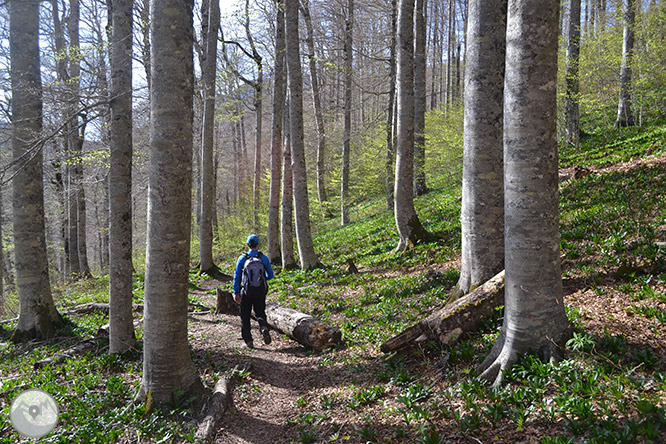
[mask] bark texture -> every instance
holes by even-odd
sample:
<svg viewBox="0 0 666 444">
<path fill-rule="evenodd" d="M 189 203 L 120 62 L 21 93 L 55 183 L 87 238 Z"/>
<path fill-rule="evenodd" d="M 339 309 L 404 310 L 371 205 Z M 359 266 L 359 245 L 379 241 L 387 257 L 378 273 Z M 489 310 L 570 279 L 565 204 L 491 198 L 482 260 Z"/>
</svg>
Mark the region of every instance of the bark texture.
<svg viewBox="0 0 666 444">
<path fill-rule="evenodd" d="M 302 81 L 302 74 L 300 60 L 298 15 L 298 4 L 294 1 L 289 1 L 285 3 L 286 41 L 286 53 L 288 73 L 290 136 L 295 216 L 296 235 L 301 268 L 307 270 L 316 268 L 321 265 L 315 252 L 311 233 L 309 203 L 305 154 L 303 123 Z"/>
<path fill-rule="evenodd" d="M 569 22 L 567 50 L 566 57 L 566 73 L 565 120 L 565 143 L 571 145 L 578 146 L 580 137 L 579 112 L 579 83 L 580 33 L 581 5 L 581 0 L 571 0 L 569 7 Z"/>
<path fill-rule="evenodd" d="M 457 300 L 438 309 L 414 326 L 410 327 L 381 345 L 381 351 L 387 353 L 412 346 L 423 340 L 430 339 L 444 345 L 451 345 L 461 337 L 477 330 L 484 320 L 490 317 L 498 306 L 502 305 L 504 294 L 504 270 L 485 283 Z"/>
<path fill-rule="evenodd" d="M 399 0 L 398 23 L 397 79 L 398 89 L 396 172 L 394 193 L 395 197 L 394 210 L 397 227 L 400 239 L 397 247 L 397 251 L 408 249 L 426 237 L 426 232 L 417 216 L 414 206 L 413 197 L 414 159 L 414 41 L 413 23 L 414 0 Z"/>
<path fill-rule="evenodd" d="M 331 326 L 317 318 L 281 305 L 274 302 L 267 301 L 266 306 L 266 311 L 267 321 L 270 326 L 286 334 L 301 344 L 319 351 L 336 346 L 341 344 L 341 331 L 336 327 Z"/>
<path fill-rule="evenodd" d="M 9 2 L 10 52 L 10 72 L 12 95 L 11 109 L 13 128 L 11 141 L 13 157 L 18 169 L 13 180 L 14 240 L 16 279 L 19 301 L 19 320 L 11 338 L 16 341 L 35 338 L 39 339 L 52 337 L 61 322 L 61 318 L 55 307 L 50 286 L 45 235 L 42 151 L 39 142 L 42 129 L 42 87 L 40 71 L 39 40 L 39 0 L 13 0 Z"/>
<path fill-rule="evenodd" d="M 340 211 L 341 209 L 341 225 L 345 225 L 349 223 L 349 213 L 348 204 L 349 192 L 350 170 L 351 132 L 352 99 L 353 49 L 353 12 L 354 4 L 353 0 L 348 0 L 346 7 L 344 51 L 344 99 L 343 122 L 342 153 Z"/>
<path fill-rule="evenodd" d="M 309 9 L 309 0 L 302 2 L 301 10 L 306 28 L 306 42 L 308 50 L 307 55 L 311 81 L 313 104 L 315 115 L 315 121 L 317 129 L 317 186 L 319 202 L 321 207 L 323 217 L 331 217 L 331 212 L 327 205 L 326 176 L 326 164 L 325 160 L 326 146 L 326 135 L 324 119 L 321 101 L 321 97 L 318 72 L 317 67 L 312 22 Z"/>
<path fill-rule="evenodd" d="M 632 72 L 631 67 L 634 49 L 634 35 L 635 13 L 635 0 L 624 0 L 624 17 L 625 19 L 623 37 L 622 60 L 620 74 L 620 93 L 619 97 L 617 118 L 615 124 L 616 127 L 626 127 L 635 125 L 632 109 Z"/>
<path fill-rule="evenodd" d="M 203 86 L 204 102 L 201 144 L 201 175 L 200 188 L 201 212 L 199 232 L 200 242 L 200 271 L 210 273 L 215 272 L 216 268 L 213 261 L 213 214 L 215 210 L 215 201 L 214 146 L 215 112 L 215 97 L 216 91 L 215 84 L 217 69 L 217 39 L 220 21 L 219 0 L 209 0 L 208 20 L 204 67 L 202 75 L 203 79 Z"/>
<path fill-rule="evenodd" d="M 507 0 L 472 0 L 469 6 L 467 34 L 467 57 L 465 77 L 463 175 L 461 218 L 462 237 L 461 246 L 462 251 L 460 279 L 453 293 L 454 297 L 465 294 L 489 279 L 504 268 L 504 238 L 503 139 L 503 103 L 505 44 Z"/>
<path fill-rule="evenodd" d="M 171 400 L 174 392 L 181 390 L 196 396 L 202 393 L 203 387 L 196 373 L 191 359 L 187 333 L 189 258 L 191 216 L 193 77 L 193 33 L 192 0 L 154 0 L 151 17 L 151 58 L 152 70 L 150 146 L 148 219 L 148 235 L 146 257 L 144 326 L 144 355 L 143 376 L 139 398 L 158 405 Z"/>
<path fill-rule="evenodd" d="M 111 117 L 109 187 L 109 261 L 109 299 L 110 303 L 109 324 L 109 353 L 122 353 L 133 347 L 136 342 L 133 324 L 132 303 L 132 157 L 133 150 L 132 132 L 132 0 L 114 0 L 110 14 L 112 28 L 111 43 L 111 79 L 110 102 Z"/>
<path fill-rule="evenodd" d="M 558 156 L 556 134 L 556 97 L 559 1 L 510 0 L 508 12 L 504 125 L 505 199 L 505 256 L 506 274 L 504 319 L 501 333 L 490 354 L 481 366 L 481 378 L 500 386 L 504 370 L 509 369 L 524 353 L 535 352 L 548 360 L 555 360 L 561 357 L 563 347 L 569 333 L 569 326 L 564 309 L 560 257 L 560 243 L 558 209 Z"/>
<path fill-rule="evenodd" d="M 293 178 L 291 164 L 291 145 L 289 132 L 285 130 L 283 140 L 283 172 L 282 176 L 283 180 L 281 206 L 281 243 L 282 265 L 285 270 L 295 269 L 297 266 L 294 254 L 294 249 L 293 240 L 294 236 L 293 229 Z M 286 108 L 283 113 L 283 128 L 289 128 L 289 100 L 287 97 L 286 104 Z"/>
<path fill-rule="evenodd" d="M 267 255 L 272 264 L 281 264 L 280 241 L 280 193 L 282 169 L 282 149 L 284 98 L 284 54 L 285 50 L 284 31 L 284 4 L 281 0 L 277 4 L 275 42 L 275 63 L 273 77 L 273 101 L 271 147 L 271 170 L 267 242 Z"/>
<path fill-rule="evenodd" d="M 414 46 L 414 161 L 414 191 L 417 196 L 424 195 L 427 191 L 425 168 L 425 121 L 426 99 L 426 40 L 427 35 L 426 24 L 426 20 L 427 0 L 415 0 L 414 27 L 415 31 Z"/>
</svg>

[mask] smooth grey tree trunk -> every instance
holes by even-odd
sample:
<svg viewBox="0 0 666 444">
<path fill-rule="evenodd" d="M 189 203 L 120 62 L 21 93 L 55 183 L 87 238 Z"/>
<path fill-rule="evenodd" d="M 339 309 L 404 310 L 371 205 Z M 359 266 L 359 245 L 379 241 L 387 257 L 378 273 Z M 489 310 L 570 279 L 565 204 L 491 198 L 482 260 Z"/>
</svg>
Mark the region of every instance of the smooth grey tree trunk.
<svg viewBox="0 0 666 444">
<path fill-rule="evenodd" d="M 275 63 L 273 77 L 273 114 L 271 142 L 271 171 L 269 203 L 268 228 L 267 238 L 268 250 L 267 254 L 271 264 L 281 264 L 280 239 L 280 194 L 282 170 L 282 150 L 284 95 L 284 54 L 285 50 L 284 31 L 284 1 L 277 1 L 275 44 Z"/>
<path fill-rule="evenodd" d="M 137 344 L 133 324 L 132 299 L 132 274 L 133 270 L 132 257 L 132 158 L 133 154 L 132 95 L 132 27 L 133 0 L 114 0 L 109 13 L 111 28 L 111 86 L 109 99 L 111 115 L 109 184 L 109 327 L 109 353 L 125 353 Z"/>
<path fill-rule="evenodd" d="M 13 0 L 9 2 L 10 52 L 10 78 L 12 93 L 11 111 L 13 127 L 11 143 L 14 160 L 17 164 L 13 185 L 14 242 L 16 276 L 19 302 L 19 319 L 11 340 L 18 341 L 35 338 L 40 339 L 53 337 L 62 321 L 52 297 L 48 270 L 44 215 L 42 149 L 39 144 L 42 128 L 42 91 L 39 48 L 39 0 Z"/>
<path fill-rule="evenodd" d="M 69 172 L 73 175 L 70 180 L 70 199 L 72 199 L 70 214 L 70 245 L 76 245 L 79 267 L 78 276 L 82 278 L 89 278 L 91 274 L 87 254 L 86 215 L 86 208 L 85 191 L 83 185 L 83 146 L 85 130 L 85 122 L 79 131 L 78 105 L 80 98 L 80 90 L 81 62 L 77 54 L 80 50 L 79 23 L 79 0 L 70 0 L 70 9 L 67 22 L 70 55 L 69 62 L 70 111 L 71 111 L 68 134 L 70 153 L 72 164 Z"/>
<path fill-rule="evenodd" d="M 348 204 L 349 192 L 350 170 L 351 132 L 352 92 L 353 56 L 353 12 L 354 4 L 353 0 L 347 0 L 345 23 L 344 56 L 344 97 L 342 155 L 341 180 L 341 225 L 345 225 L 349 223 L 349 213 Z"/>
<path fill-rule="evenodd" d="M 395 198 L 394 210 L 399 239 L 396 251 L 403 251 L 411 248 L 417 243 L 425 238 L 427 234 L 416 214 L 413 199 L 414 155 L 414 36 L 413 27 L 414 0 L 400 0 L 398 12 L 398 38 L 397 67 L 398 100 L 397 121 L 396 173 L 394 194 Z"/>
<path fill-rule="evenodd" d="M 615 123 L 615 127 L 627 127 L 635 125 L 632 109 L 632 74 L 631 67 L 634 49 L 635 0 L 624 0 L 624 17 L 625 19 L 623 37 L 622 59 L 620 75 L 620 89 L 617 118 Z"/>
<path fill-rule="evenodd" d="M 426 39 L 427 35 L 426 26 L 426 6 L 427 0 L 415 0 L 414 25 L 415 32 L 414 45 L 414 155 L 414 189 L 415 195 L 419 196 L 427 193 L 426 177 L 425 172 L 425 121 L 426 99 Z"/>
<path fill-rule="evenodd" d="M 306 42 L 308 50 L 308 58 L 312 92 L 313 104 L 315 115 L 315 120 L 317 131 L 317 183 L 318 197 L 323 217 L 331 217 L 331 212 L 327 205 L 328 198 L 326 188 L 326 164 L 325 160 L 326 146 L 326 136 L 324 119 L 321 101 L 321 97 L 314 42 L 312 22 L 309 9 L 309 0 L 302 1 L 301 9 L 306 27 Z"/>
<path fill-rule="evenodd" d="M 143 377 L 138 399 L 149 401 L 151 397 L 156 405 L 172 400 L 174 392 L 181 390 L 188 396 L 202 395 L 203 387 L 191 360 L 187 329 L 188 283 L 191 217 L 192 161 L 193 148 L 192 129 L 193 101 L 193 0 L 154 0 L 151 17 L 151 110 L 149 184 L 144 314 L 144 348 Z"/>
<path fill-rule="evenodd" d="M 459 281 L 453 292 L 454 298 L 466 294 L 492 277 L 504 268 L 504 194 L 503 171 L 503 104 L 507 0 L 471 0 L 469 6 L 467 37 L 467 63 L 465 72 L 464 135 L 461 219 L 461 268 Z"/>
<path fill-rule="evenodd" d="M 566 72 L 565 119 L 565 129 L 564 142 L 569 145 L 578 146 L 580 137 L 579 112 L 579 67 L 580 45 L 580 30 L 581 0 L 571 0 L 569 4 L 569 19 L 568 38 L 566 58 Z"/>
<path fill-rule="evenodd" d="M 561 358 L 565 343 L 569 336 L 570 328 L 564 309 L 560 257 L 560 243 L 558 209 L 558 152 L 556 136 L 556 102 L 559 0 L 509 0 L 507 27 L 504 122 L 505 206 L 505 298 L 504 319 L 501 333 L 489 355 L 480 367 L 481 377 L 497 386 L 502 383 L 503 374 L 525 353 L 536 353 L 548 362 Z"/>
<path fill-rule="evenodd" d="M 282 265 L 285 270 L 298 268 L 296 262 L 294 255 L 293 234 L 293 178 L 291 164 L 291 144 L 289 131 L 283 131 L 283 175 L 281 213 L 281 241 Z M 284 93 L 285 99 L 285 108 L 283 111 L 283 128 L 286 129 L 290 127 L 289 118 L 289 102 L 288 93 L 285 87 Z"/>
<path fill-rule="evenodd" d="M 309 206 L 303 124 L 302 77 L 300 58 L 298 22 L 298 5 L 296 1 L 287 1 L 285 5 L 285 19 L 286 57 L 288 73 L 290 136 L 295 216 L 296 235 L 301 269 L 308 270 L 316 268 L 321 265 L 314 249 L 310 225 Z"/>
<path fill-rule="evenodd" d="M 215 84 L 217 69 L 217 39 L 220 21 L 219 0 L 209 0 L 207 35 L 205 37 L 206 46 L 204 66 L 202 75 L 203 79 L 204 106 L 203 113 L 201 155 L 201 179 L 200 183 L 201 213 L 199 230 L 200 244 L 200 271 L 212 274 L 217 270 L 213 260 L 213 214 L 215 210 L 215 197 L 214 164 L 215 102 L 216 89 Z"/>
<path fill-rule="evenodd" d="M 389 61 L 389 94 L 387 107 L 386 134 L 386 164 L 385 168 L 386 172 L 385 184 L 386 200 L 386 210 L 393 210 L 394 204 L 394 185 L 395 177 L 394 172 L 395 150 L 394 126 L 396 85 L 396 64 L 397 0 L 392 0 L 391 5 L 391 37 Z"/>
</svg>

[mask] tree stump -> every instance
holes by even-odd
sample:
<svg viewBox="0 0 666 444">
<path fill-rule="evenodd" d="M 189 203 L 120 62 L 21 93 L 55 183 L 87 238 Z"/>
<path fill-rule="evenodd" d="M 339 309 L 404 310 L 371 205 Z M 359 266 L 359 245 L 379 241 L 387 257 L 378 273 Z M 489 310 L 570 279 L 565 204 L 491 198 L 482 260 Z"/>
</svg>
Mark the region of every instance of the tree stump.
<svg viewBox="0 0 666 444">
<path fill-rule="evenodd" d="M 232 313 L 237 314 L 239 311 L 239 305 L 234 301 L 233 296 L 231 292 L 222 290 L 218 287 L 216 290 L 217 300 L 215 314 L 227 313 L 230 314 Z"/>
</svg>

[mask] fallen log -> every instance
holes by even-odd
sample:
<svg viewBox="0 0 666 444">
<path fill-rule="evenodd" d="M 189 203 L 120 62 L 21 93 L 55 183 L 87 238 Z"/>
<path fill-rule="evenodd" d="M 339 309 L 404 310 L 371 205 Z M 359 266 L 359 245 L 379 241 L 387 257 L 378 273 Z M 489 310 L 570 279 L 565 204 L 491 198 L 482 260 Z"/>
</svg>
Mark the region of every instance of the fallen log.
<svg viewBox="0 0 666 444">
<path fill-rule="evenodd" d="M 200 443 L 210 443 L 221 419 L 226 411 L 232 406 L 233 402 L 232 394 L 234 378 L 237 374 L 244 370 L 247 370 L 247 366 L 242 370 L 237 366 L 223 376 L 216 382 L 213 392 L 206 402 L 203 408 L 203 418 L 199 423 L 195 435 L 195 442 Z"/>
<path fill-rule="evenodd" d="M 108 303 L 98 303 L 93 302 L 89 303 L 86 303 L 75 306 L 70 309 L 61 313 L 63 315 L 75 315 L 97 313 L 101 313 L 105 315 L 109 314 L 110 307 Z M 137 312 L 143 312 L 143 304 L 133 304 L 133 310 Z"/>
<path fill-rule="evenodd" d="M 34 363 L 34 369 L 39 369 L 51 364 L 55 364 L 70 359 L 79 354 L 89 351 L 96 350 L 108 341 L 108 338 L 101 336 L 97 336 L 83 341 L 71 348 L 60 353 L 57 353 L 50 357 L 41 360 Z"/>
<path fill-rule="evenodd" d="M 503 304 L 504 298 L 504 270 L 482 285 L 451 303 L 438 309 L 415 325 L 405 330 L 396 336 L 383 343 L 380 348 L 382 352 L 387 353 L 412 346 L 423 336 L 444 345 L 449 345 L 455 342 L 460 336 L 477 330 L 483 321 L 491 316 L 497 307 Z"/>
<path fill-rule="evenodd" d="M 272 327 L 284 333 L 301 344 L 307 346 L 316 350 L 321 351 L 341 344 L 341 332 L 339 328 L 328 325 L 319 319 L 273 302 L 267 301 L 266 308 L 267 323 Z"/>
</svg>

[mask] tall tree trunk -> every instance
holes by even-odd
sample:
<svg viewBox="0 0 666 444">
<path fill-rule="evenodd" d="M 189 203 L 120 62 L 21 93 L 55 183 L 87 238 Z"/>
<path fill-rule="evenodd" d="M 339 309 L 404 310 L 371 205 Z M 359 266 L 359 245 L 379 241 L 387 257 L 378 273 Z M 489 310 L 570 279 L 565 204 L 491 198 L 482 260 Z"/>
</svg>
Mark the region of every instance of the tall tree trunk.
<svg viewBox="0 0 666 444">
<path fill-rule="evenodd" d="M 215 82 L 217 70 L 217 39 L 220 21 L 219 0 L 209 0 L 207 34 L 205 38 L 206 46 L 204 68 L 202 73 L 204 98 L 203 121 L 202 128 L 200 197 L 201 195 L 201 214 L 199 230 L 200 244 L 200 268 L 201 272 L 213 273 L 216 268 L 213 262 L 213 217 L 215 197 L 215 187 L 213 166 L 215 117 Z"/>
<path fill-rule="evenodd" d="M 0 317 L 4 316 L 5 313 L 4 308 L 5 301 L 4 292 L 4 274 L 5 260 L 4 256 L 3 227 L 4 220 L 3 213 L 3 205 L 2 201 L 3 197 L 2 186 L 0 186 Z"/>
<path fill-rule="evenodd" d="M 13 126 L 12 141 L 13 158 L 17 163 L 13 186 L 13 197 L 15 260 L 19 306 L 19 319 L 11 339 L 17 341 L 35 338 L 48 338 L 53 336 L 62 321 L 52 297 L 48 270 L 44 212 L 42 151 L 39 144 L 42 128 L 42 91 L 39 49 L 39 0 L 13 0 L 9 2 L 10 40 L 10 78 L 12 93 L 11 109 Z"/>
<path fill-rule="evenodd" d="M 308 59 L 311 82 L 313 102 L 318 139 L 317 146 L 317 181 L 318 197 L 323 217 L 331 217 L 331 212 L 327 205 L 327 195 L 325 178 L 326 176 L 325 159 L 326 143 L 326 137 L 324 119 L 321 102 L 321 96 L 317 68 L 312 23 L 309 8 L 309 0 L 302 1 L 301 9 L 306 27 L 306 42 L 308 49 Z"/>
<path fill-rule="evenodd" d="M 150 35 L 150 0 L 139 0 L 141 1 L 139 14 L 140 22 L 139 28 L 141 33 L 141 50 L 142 50 L 140 59 L 145 72 L 148 91 L 151 91 L 151 61 L 150 56 L 151 52 Z"/>
<path fill-rule="evenodd" d="M 580 134 L 579 117 L 579 66 L 580 44 L 580 24 L 581 0 L 571 0 L 569 4 L 569 21 L 566 66 L 566 84 L 565 107 L 565 143 L 571 145 L 578 146 Z"/>
<path fill-rule="evenodd" d="M 83 146 L 85 131 L 85 122 L 79 131 L 78 105 L 80 98 L 80 78 L 81 72 L 79 55 L 80 51 L 79 32 L 79 0 L 70 0 L 70 9 L 67 24 L 69 40 L 69 64 L 70 116 L 68 138 L 72 165 L 70 169 L 70 197 L 71 201 L 70 212 L 70 248 L 76 246 L 79 265 L 78 276 L 86 279 L 91 276 L 87 255 L 86 214 L 85 192 L 83 186 Z"/>
<path fill-rule="evenodd" d="M 111 9 L 109 13 L 111 29 L 111 88 L 110 92 L 111 126 L 109 181 L 109 259 L 109 353 L 122 353 L 134 347 L 136 343 L 133 321 L 132 302 L 132 270 L 132 159 L 133 153 L 132 132 L 132 18 L 133 0 L 114 0 L 110 5 Z"/>
<path fill-rule="evenodd" d="M 415 0 L 414 25 L 415 32 L 414 45 L 414 161 L 414 193 L 419 196 L 427 193 L 425 169 L 425 122 L 426 100 L 426 38 L 427 34 L 426 25 L 426 0 Z"/>
<path fill-rule="evenodd" d="M 341 174 L 341 225 L 346 225 L 349 221 L 348 207 L 350 172 L 351 129 L 352 98 L 353 50 L 352 46 L 353 42 L 353 9 L 354 5 L 353 0 L 347 0 L 347 8 L 345 22 L 344 59 L 344 85 L 345 91 L 344 95 L 342 161 Z"/>
<path fill-rule="evenodd" d="M 385 168 L 386 172 L 385 184 L 386 200 L 386 210 L 392 210 L 394 206 L 394 163 L 395 159 L 394 132 L 395 103 L 396 83 L 396 55 L 397 21 L 397 0 L 391 0 L 391 36 L 389 66 L 389 94 L 387 107 L 386 134 L 386 164 Z"/>
<path fill-rule="evenodd" d="M 290 131 L 283 131 L 283 176 L 281 211 L 281 235 L 282 265 L 285 270 L 295 269 L 297 265 L 294 257 L 293 234 L 293 183 L 291 150 Z M 285 109 L 283 112 L 283 128 L 286 129 L 290 127 L 289 104 L 288 94 L 285 87 Z"/>
<path fill-rule="evenodd" d="M 271 148 L 271 171 L 269 205 L 267 242 L 268 246 L 268 258 L 272 264 L 282 263 L 280 249 L 280 193 L 282 169 L 282 155 L 284 85 L 284 54 L 285 50 L 284 31 L 284 2 L 279 0 L 275 3 L 277 7 L 276 19 L 275 48 L 275 64 L 273 78 L 273 112 Z"/>
<path fill-rule="evenodd" d="M 481 378 L 500 386 L 504 373 L 525 353 L 534 352 L 548 360 L 559 359 L 569 334 L 569 326 L 564 309 L 560 257 L 560 243 L 558 209 L 558 156 L 556 134 L 556 102 L 559 0 L 509 0 L 507 31 L 504 131 L 505 195 L 505 258 L 506 268 L 504 321 L 500 335 L 489 355 L 481 366 Z"/>
<path fill-rule="evenodd" d="M 203 387 L 191 360 L 187 329 L 188 281 L 191 216 L 193 79 L 193 0 L 154 0 L 151 18 L 151 55 L 152 71 L 149 184 L 149 215 L 146 260 L 144 324 L 144 352 L 143 377 L 138 398 L 153 401 L 158 405 L 172 400 L 174 392 L 181 390 L 188 396 L 202 395 Z"/>
<path fill-rule="evenodd" d="M 632 76 L 631 67 L 634 49 L 634 33 L 635 11 L 635 0 L 625 0 L 624 5 L 625 9 L 624 14 L 625 20 L 623 38 L 622 61 L 620 75 L 620 89 L 617 118 L 615 123 L 615 127 L 629 127 L 635 124 L 632 112 Z"/>
<path fill-rule="evenodd" d="M 300 61 L 298 21 L 298 4 L 294 1 L 287 1 L 285 5 L 286 47 L 286 57 L 288 73 L 290 136 L 295 215 L 296 234 L 301 268 L 306 270 L 313 269 L 321 265 L 314 249 L 310 225 L 309 210 L 309 203 L 304 143 L 302 93 L 302 75 Z"/>
<path fill-rule="evenodd" d="M 263 106 L 263 62 L 261 57 L 256 48 L 250 29 L 250 19 L 249 6 L 250 0 L 246 0 L 245 7 L 245 23 L 246 37 L 250 45 L 252 56 L 257 68 L 257 75 L 253 86 L 255 90 L 255 99 L 254 104 L 256 116 L 255 147 L 254 170 L 253 197 L 253 225 L 255 233 L 259 231 L 258 210 L 261 206 L 261 195 L 260 191 L 261 179 L 262 134 Z"/>
<path fill-rule="evenodd" d="M 426 237 L 426 232 L 417 216 L 414 206 L 413 197 L 414 157 L 414 85 L 413 24 L 414 0 L 399 0 L 398 23 L 397 83 L 398 87 L 396 179 L 395 180 L 395 203 L 394 208 L 396 223 L 400 239 L 396 251 L 402 251 L 408 249 Z"/>
<path fill-rule="evenodd" d="M 430 105 L 429 109 L 432 110 L 436 109 L 437 105 L 437 67 L 439 60 L 439 56 L 441 49 L 441 37 L 439 29 L 440 20 L 439 7 L 439 2 L 431 2 L 431 26 L 432 30 L 431 39 L 432 55 L 431 76 Z"/>
<path fill-rule="evenodd" d="M 467 32 L 467 62 L 465 75 L 463 175 L 461 217 L 462 240 L 461 245 L 462 252 L 460 277 L 455 292 L 456 296 L 466 294 L 491 278 L 504 268 L 504 238 L 503 125 L 503 104 L 507 0 L 477 1 L 470 2 Z"/>
</svg>

